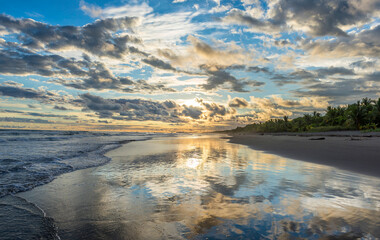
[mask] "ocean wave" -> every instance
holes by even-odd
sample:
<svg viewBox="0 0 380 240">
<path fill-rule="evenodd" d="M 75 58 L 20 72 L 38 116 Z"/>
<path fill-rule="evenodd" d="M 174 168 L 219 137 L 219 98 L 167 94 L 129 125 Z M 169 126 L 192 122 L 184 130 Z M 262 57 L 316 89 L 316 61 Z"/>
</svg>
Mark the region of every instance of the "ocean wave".
<svg viewBox="0 0 380 240">
<path fill-rule="evenodd" d="M 30 239 L 53 240 L 60 240 L 58 234 L 58 230 L 52 218 L 46 216 L 46 213 L 39 207 L 37 205 L 30 202 L 21 197 L 9 195 L 0 199 L 0 212 L 8 214 L 0 214 L 0 225 L 1 239 L 6 240 L 21 239 L 26 240 Z"/>
<path fill-rule="evenodd" d="M 9 131 L 7 135 L 5 130 L 1 131 L 2 137 L 5 141 L 0 146 L 0 197 L 29 190 L 37 186 L 45 184 L 54 180 L 56 176 L 76 170 L 103 165 L 111 160 L 103 155 L 108 151 L 118 147 L 122 144 L 126 143 L 132 140 L 143 140 L 148 138 L 147 135 L 139 134 L 132 135 L 128 133 L 81 132 L 24 131 L 16 130 Z"/>
</svg>

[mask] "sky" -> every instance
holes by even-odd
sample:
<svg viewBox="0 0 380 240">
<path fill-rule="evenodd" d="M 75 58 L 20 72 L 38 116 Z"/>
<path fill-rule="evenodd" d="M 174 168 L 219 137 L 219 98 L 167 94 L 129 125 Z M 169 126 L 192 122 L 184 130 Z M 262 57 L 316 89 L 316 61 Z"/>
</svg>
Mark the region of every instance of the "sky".
<svg viewBox="0 0 380 240">
<path fill-rule="evenodd" d="M 292 119 L 314 111 L 322 113 L 327 106 L 338 106 L 356 102 L 364 97 L 375 99 L 380 97 L 380 0 L 204 0 L 200 1 L 182 0 L 163 0 L 131 1 L 71 0 L 59 1 L 37 0 L 0 0 L 0 129 L 89 130 L 151 132 L 209 131 L 229 129 L 248 124 L 286 116 Z"/>
</svg>

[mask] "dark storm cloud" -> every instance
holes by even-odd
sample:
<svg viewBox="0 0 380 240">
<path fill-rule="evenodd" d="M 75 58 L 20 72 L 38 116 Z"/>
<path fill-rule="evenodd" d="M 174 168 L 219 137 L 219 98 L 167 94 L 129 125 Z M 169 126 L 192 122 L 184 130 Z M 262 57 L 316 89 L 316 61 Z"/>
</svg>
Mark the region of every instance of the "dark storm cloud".
<svg viewBox="0 0 380 240">
<path fill-rule="evenodd" d="M 236 97 L 232 99 L 231 99 L 228 104 L 230 107 L 239 108 L 244 108 L 249 106 L 249 103 L 243 98 Z"/>
<path fill-rule="evenodd" d="M 3 14 L 0 17 L 0 25 L 9 31 L 14 32 L 18 34 L 18 39 L 26 46 L 33 48 L 62 49 L 70 47 L 74 47 L 98 56 L 105 56 L 117 58 L 121 58 L 128 53 L 140 53 L 140 51 L 134 47 L 127 46 L 127 43 L 140 44 L 141 40 L 128 35 L 124 36 L 115 36 L 115 32 L 122 30 L 130 30 L 135 26 L 137 19 L 128 17 L 118 18 L 114 18 L 98 20 L 93 23 L 88 24 L 81 27 L 71 26 L 55 26 L 35 21 L 31 19 L 16 19 Z"/>
</svg>

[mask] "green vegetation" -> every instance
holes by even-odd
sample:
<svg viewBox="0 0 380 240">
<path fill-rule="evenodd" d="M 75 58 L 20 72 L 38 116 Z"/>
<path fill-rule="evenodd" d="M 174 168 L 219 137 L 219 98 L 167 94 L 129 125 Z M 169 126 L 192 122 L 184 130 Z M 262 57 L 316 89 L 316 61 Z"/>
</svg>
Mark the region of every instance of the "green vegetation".
<svg viewBox="0 0 380 240">
<path fill-rule="evenodd" d="M 333 131 L 352 130 L 375 131 L 380 131 L 380 97 L 377 101 L 367 98 L 363 98 L 362 100 L 344 107 L 334 107 L 330 106 L 326 108 L 326 113 L 324 116 L 320 113 L 315 112 L 312 114 L 304 114 L 304 116 L 291 120 L 286 116 L 282 119 L 274 119 L 261 123 L 250 124 L 244 127 L 240 127 L 226 132 L 256 132 L 260 133 L 269 132 L 318 132 Z"/>
</svg>

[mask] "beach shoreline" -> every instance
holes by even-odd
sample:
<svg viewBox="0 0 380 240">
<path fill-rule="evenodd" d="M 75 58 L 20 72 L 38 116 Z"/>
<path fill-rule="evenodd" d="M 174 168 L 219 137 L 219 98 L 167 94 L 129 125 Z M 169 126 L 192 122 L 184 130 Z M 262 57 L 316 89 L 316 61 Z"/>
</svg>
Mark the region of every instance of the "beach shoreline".
<svg viewBox="0 0 380 240">
<path fill-rule="evenodd" d="M 345 132 L 304 133 L 297 133 L 291 134 L 287 133 L 231 135 L 228 138 L 230 143 L 240 144 L 248 146 L 253 149 L 293 159 L 331 166 L 350 171 L 380 178 L 380 133 L 365 133 L 345 131 Z"/>
<path fill-rule="evenodd" d="M 170 238 L 177 239 L 198 235 L 202 239 L 215 234 L 213 230 L 216 226 L 228 232 L 230 238 L 237 237 L 244 233 L 247 238 L 256 238 L 251 233 L 252 226 L 248 224 L 237 235 L 233 235 L 235 227 L 231 227 L 231 222 L 235 222 L 240 228 L 242 224 L 235 219 L 255 219 L 255 209 L 263 209 L 262 214 L 268 214 L 262 205 L 263 200 L 274 209 L 289 209 L 287 203 L 278 199 L 291 198 L 290 204 L 302 201 L 310 201 L 313 196 L 327 196 L 323 205 L 335 207 L 329 201 L 334 202 L 334 198 L 343 196 L 361 201 L 362 197 L 368 195 L 359 191 L 377 191 L 357 188 L 365 183 L 376 190 L 379 179 L 319 165 L 310 164 L 252 150 L 241 144 L 231 144 L 222 136 L 207 135 L 207 137 L 197 136 L 166 138 L 153 138 L 147 141 L 133 141 L 105 153 L 112 160 L 105 165 L 71 172 L 58 176 L 53 182 L 16 195 L 29 202 L 38 204 L 54 222 L 58 228 L 58 234 L 63 239 L 166 239 Z M 374 237 L 379 235 L 375 229 L 378 216 L 375 212 L 370 214 L 369 231 Z M 220 219 L 227 219 L 226 224 L 221 221 L 206 226 L 203 219 L 212 218 L 215 214 Z M 305 210 L 314 213 L 318 206 L 311 205 Z M 262 231 L 271 231 L 272 227 L 267 229 L 267 223 L 259 226 Z M 292 219 L 293 213 L 284 211 L 288 219 Z M 342 217 L 348 216 L 351 212 L 342 211 Z M 276 221 L 270 223 L 277 226 L 284 223 Z M 359 189 L 352 193 L 352 186 Z M 252 203 L 247 203 L 246 198 L 252 199 Z M 246 215 L 250 208 L 253 215 Z M 335 220 L 331 219 L 330 223 L 335 224 Z M 187 209 L 196 209 L 193 213 Z M 360 214 L 369 214 L 360 210 Z"/>
</svg>

